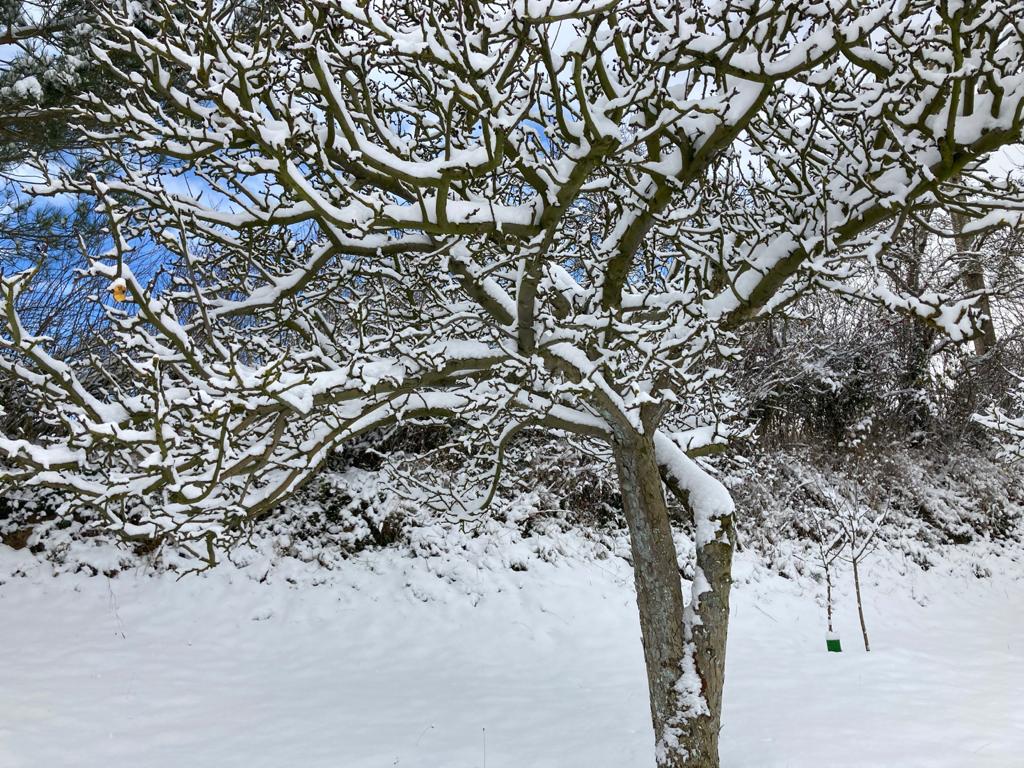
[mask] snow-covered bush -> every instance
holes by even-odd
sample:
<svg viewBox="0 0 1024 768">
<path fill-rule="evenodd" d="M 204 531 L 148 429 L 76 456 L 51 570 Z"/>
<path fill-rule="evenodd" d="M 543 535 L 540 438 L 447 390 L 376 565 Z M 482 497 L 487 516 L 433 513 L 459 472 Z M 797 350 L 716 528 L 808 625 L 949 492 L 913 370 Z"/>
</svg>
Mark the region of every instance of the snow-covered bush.
<svg viewBox="0 0 1024 768">
<path fill-rule="evenodd" d="M 789 555 L 792 544 L 820 536 L 813 523 L 816 518 L 832 518 L 836 498 L 851 504 L 865 504 L 888 509 L 879 537 L 891 548 L 917 552 L 947 545 L 965 544 L 973 541 L 1014 542 L 1024 538 L 1024 480 L 1021 467 L 997 463 L 989 450 L 964 445 L 955 451 L 936 451 L 934 444 L 919 448 L 895 447 L 868 457 L 826 449 L 793 447 L 775 452 L 759 452 L 734 470 L 731 491 L 746 513 L 738 529 L 744 542 L 770 559 L 782 554 L 774 563 L 783 572 L 794 567 Z"/>
</svg>

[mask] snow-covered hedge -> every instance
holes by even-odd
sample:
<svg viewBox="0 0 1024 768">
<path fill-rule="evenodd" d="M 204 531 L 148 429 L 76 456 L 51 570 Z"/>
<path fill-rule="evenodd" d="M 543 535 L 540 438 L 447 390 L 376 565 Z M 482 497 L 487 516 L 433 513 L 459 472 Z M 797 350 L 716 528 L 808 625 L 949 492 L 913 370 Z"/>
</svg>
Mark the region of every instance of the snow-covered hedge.
<svg viewBox="0 0 1024 768">
<path fill-rule="evenodd" d="M 629 556 L 608 458 L 591 455 L 560 440 L 526 440 L 510 449 L 505 477 L 490 512 L 474 515 L 438 514 L 430 504 L 395 495 L 387 480 L 387 468 L 360 460 L 325 472 L 269 516 L 244 529 L 234 550 L 215 553 L 217 558 L 269 568 L 285 560 L 316 562 L 329 569 L 367 549 L 393 548 L 412 556 L 435 559 L 442 573 L 461 557 L 472 567 L 528 568 L 532 559 L 550 560 L 584 547 L 592 557 Z M 885 515 L 880 535 L 890 547 L 903 550 L 925 568 L 935 547 L 981 541 L 1020 540 L 1024 510 L 1024 488 L 1019 467 L 996 462 L 976 448 L 955 453 L 920 449 L 898 449 L 869 461 L 845 459 L 810 448 L 751 456 L 723 469 L 737 503 L 740 544 L 761 554 L 781 573 L 803 570 L 796 553 L 815 539 L 814 516 L 834 517 L 836 503 L 867 506 Z M 113 575 L 126 568 L 144 567 L 182 572 L 206 566 L 207 552 L 184 549 L 173 540 L 125 542 L 114 547 L 114 535 L 85 509 L 73 516 L 55 514 L 61 499 L 52 494 L 21 490 L 0 498 L 0 542 L 53 565 L 54 569 Z M 677 521 L 682 536 L 688 534 L 682 514 Z"/>
<path fill-rule="evenodd" d="M 855 460 L 807 448 L 753 457 L 734 473 L 731 490 L 741 511 L 738 521 L 744 544 L 764 553 L 781 572 L 801 566 L 792 558 L 793 544 L 816 538 L 815 519 L 833 519 L 845 509 L 860 507 L 871 510 L 873 519 L 882 518 L 879 535 L 888 547 L 901 550 L 926 569 L 930 563 L 930 552 L 939 547 L 980 542 L 1006 543 L 1021 540 L 1024 511 L 1024 488 L 1020 466 L 994 461 L 991 455 L 978 449 L 948 452 L 931 449 L 900 449 Z"/>
</svg>

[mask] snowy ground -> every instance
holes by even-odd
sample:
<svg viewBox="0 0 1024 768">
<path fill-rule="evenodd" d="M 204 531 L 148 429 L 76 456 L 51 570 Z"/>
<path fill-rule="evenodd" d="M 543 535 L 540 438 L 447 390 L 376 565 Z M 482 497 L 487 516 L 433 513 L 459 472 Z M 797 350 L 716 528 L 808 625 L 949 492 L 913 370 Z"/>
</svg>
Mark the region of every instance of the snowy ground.
<svg viewBox="0 0 1024 768">
<path fill-rule="evenodd" d="M 0 768 L 169 768 L 173 766 L 344 768 L 650 768 L 653 762 L 638 625 L 628 570 L 622 560 L 532 562 L 527 571 L 462 569 L 455 580 L 437 577 L 438 568 L 388 552 L 366 556 L 318 587 L 290 585 L 281 569 L 262 584 L 233 568 L 183 580 L 126 573 L 114 579 L 65 574 L 54 578 L 19 554 L 0 546 L 0 574 L 22 563 L 28 575 L 0 580 Z M 746 560 L 740 560 L 730 643 L 722 745 L 725 768 L 1024 767 L 1024 562 L 1004 557 L 992 565 L 993 577 L 975 580 L 961 564 L 951 574 L 945 561 L 925 573 L 891 555 L 877 560 L 865 592 L 873 652 L 863 653 L 852 600 L 842 595 L 838 622 L 846 652 L 825 653 L 821 608 L 802 583 L 773 576 Z"/>
</svg>

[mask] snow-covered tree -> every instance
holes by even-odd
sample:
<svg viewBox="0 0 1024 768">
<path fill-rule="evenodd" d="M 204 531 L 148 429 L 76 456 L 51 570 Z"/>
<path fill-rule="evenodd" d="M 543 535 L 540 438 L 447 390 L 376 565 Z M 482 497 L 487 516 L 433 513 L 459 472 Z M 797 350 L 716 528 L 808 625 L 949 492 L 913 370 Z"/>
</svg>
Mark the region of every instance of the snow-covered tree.
<svg viewBox="0 0 1024 768">
<path fill-rule="evenodd" d="M 0 57 L 0 167 L 4 171 L 24 163 L 30 153 L 55 153 L 75 147 L 79 137 L 69 128 L 70 102 L 75 94 L 94 86 L 86 59 L 86 50 L 91 4 L 90 0 L 4 0 L 0 5 L 0 43 L 4 50 Z"/>
<path fill-rule="evenodd" d="M 0 369 L 25 383 L 51 430 L 41 442 L 2 438 L 7 483 L 48 485 L 98 509 L 130 537 L 169 533 L 214 544 L 296 491 L 338 445 L 382 426 L 412 420 L 456 422 L 476 439 L 476 455 L 499 468 L 504 444 L 523 427 L 547 428 L 606 443 L 614 454 L 631 540 L 659 766 L 717 766 L 730 585 L 732 501 L 698 459 L 729 438 L 722 361 L 737 356 L 735 329 L 817 289 L 914 315 L 959 340 L 977 330 L 972 296 L 951 302 L 931 287 L 917 294 L 887 288 L 879 259 L 908 219 L 970 189 L 971 231 L 1002 221 L 1016 199 L 1012 187 L 984 178 L 985 156 L 1020 138 L 1024 118 L 1024 2 L 920 0 L 496 0 L 296 0 L 278 5 L 220 0 L 129 0 L 107 10 L 94 55 L 125 82 L 118 99 L 91 98 L 81 109 L 115 171 L 109 178 L 55 178 L 48 189 L 94 195 L 109 218 L 114 249 L 88 271 L 111 282 L 110 318 L 120 370 L 101 387 L 84 382 L 15 311 L 31 274 L 4 277 L 5 325 Z M 685 608 L 666 504 L 666 488 L 685 502 L 695 521 L 696 572 Z M 131 270 L 129 253 L 151 237 L 169 254 L 163 275 L 144 285 Z M 465 501 L 482 506 L 489 495 L 483 482 Z"/>
<path fill-rule="evenodd" d="M 49 351 L 71 358 L 96 342 L 102 313 L 86 299 L 93 288 L 87 281 L 75 281 L 74 268 L 80 265 L 82 247 L 98 254 L 103 244 L 99 218 L 92 215 L 90 200 L 52 202 L 31 197 L 22 185 L 36 176 L 29 163 L 50 163 L 70 168 L 93 158 L 82 130 L 69 122 L 78 95 L 88 92 L 101 93 L 112 81 L 88 61 L 87 46 L 94 3 L 90 0 L 8 0 L 0 3 L 0 260 L 0 271 L 8 274 L 34 266 L 37 271 L 32 290 L 22 296 L 19 311 L 32 328 L 50 337 Z M 2 421 L 11 431 L 32 433 L 38 426 L 30 400 L 18 395 L 23 385 L 16 381 L 0 380 L 0 398 L 10 404 Z"/>
</svg>

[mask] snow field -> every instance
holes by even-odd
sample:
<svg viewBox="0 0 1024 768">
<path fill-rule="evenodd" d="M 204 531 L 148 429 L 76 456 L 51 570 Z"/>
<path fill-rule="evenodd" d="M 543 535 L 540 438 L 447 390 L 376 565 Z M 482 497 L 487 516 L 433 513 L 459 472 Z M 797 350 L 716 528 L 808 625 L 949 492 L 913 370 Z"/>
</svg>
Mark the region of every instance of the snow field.
<svg viewBox="0 0 1024 768">
<path fill-rule="evenodd" d="M 231 566 L 184 580 L 135 573 L 111 579 L 64 574 L 54 579 L 24 555 L 3 550 L 4 574 L 21 565 L 27 576 L 0 578 L 0 768 L 177 768 L 182 765 L 224 768 L 379 768 L 650 768 L 654 761 L 639 630 L 628 566 L 620 559 L 531 563 L 528 570 L 462 570 L 458 579 L 439 578 L 426 562 L 391 552 L 369 553 L 315 587 L 302 582 L 311 566 L 275 569 L 264 584 Z M 1014 768 L 1024 765 L 1024 653 L 1018 641 L 1024 629 L 1022 562 L 999 557 L 991 578 L 974 579 L 958 561 L 943 561 L 926 573 L 892 554 L 874 560 L 864 587 L 873 652 L 864 654 L 851 593 L 840 593 L 836 619 L 845 653 L 826 654 L 823 610 L 804 583 L 773 575 L 744 555 L 737 564 L 722 742 L 724 768 Z"/>
</svg>

